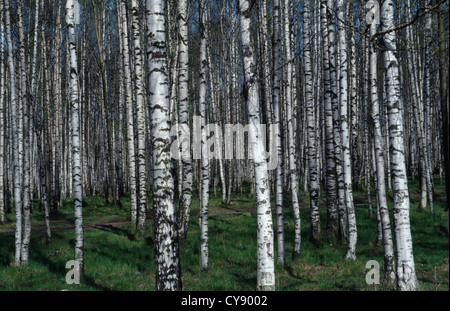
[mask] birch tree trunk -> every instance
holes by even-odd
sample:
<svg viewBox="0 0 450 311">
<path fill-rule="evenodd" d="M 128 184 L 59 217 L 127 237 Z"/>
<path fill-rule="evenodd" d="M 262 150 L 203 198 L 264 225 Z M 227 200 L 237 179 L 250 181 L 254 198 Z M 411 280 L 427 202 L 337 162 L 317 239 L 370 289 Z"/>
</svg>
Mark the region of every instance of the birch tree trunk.
<svg viewBox="0 0 450 311">
<path fill-rule="evenodd" d="M 430 122 L 431 114 L 431 103 L 432 99 L 431 90 L 432 92 L 431 83 L 431 77 L 432 57 L 431 53 L 432 37 L 432 15 L 430 13 L 426 15 L 425 22 L 425 39 L 424 74 L 423 94 L 424 104 L 424 134 L 426 142 L 426 157 L 425 155 L 427 173 L 426 174 L 427 191 L 431 214 L 434 214 L 433 189 L 433 168 L 431 160 L 431 126 Z M 427 0 L 425 5 L 428 9 L 431 5 L 431 0 Z"/>
<path fill-rule="evenodd" d="M 357 229 L 355 212 L 353 200 L 352 183 L 352 173 L 350 147 L 350 139 L 348 121 L 348 65 L 347 48 L 346 29 L 344 25 L 345 16 L 344 12 L 345 6 L 343 0 L 337 0 L 338 12 L 339 39 L 340 77 L 340 89 L 339 93 L 340 97 L 340 135 L 342 138 L 342 158 L 345 198 L 345 202 L 347 213 L 347 219 L 349 239 L 347 253 L 345 258 L 349 260 L 356 260 Z"/>
<path fill-rule="evenodd" d="M 397 58 L 394 52 L 396 49 L 395 36 L 395 32 L 389 32 L 383 36 L 383 42 L 386 48 L 383 52 L 383 60 L 386 76 L 386 82 L 389 136 L 389 152 L 391 168 L 392 186 L 394 198 L 394 226 L 396 241 L 397 261 L 397 284 L 399 290 L 406 291 L 417 290 L 418 286 L 414 261 L 410 222 L 410 205 L 405 162 L 403 124 L 403 104 L 400 98 L 400 91 L 398 65 Z M 394 27 L 394 6 L 392 0 L 387 0 L 388 2 L 382 7 L 381 14 L 382 30 L 388 30 Z"/>
<path fill-rule="evenodd" d="M 178 13 L 179 43 L 179 70 L 178 85 L 179 107 L 179 118 L 180 126 L 179 137 L 188 137 L 180 142 L 180 149 L 182 160 L 182 191 L 180 205 L 179 233 L 181 239 L 185 239 L 187 234 L 189 224 L 190 212 L 190 208 L 192 200 L 192 181 L 193 181 L 190 137 L 189 118 L 189 112 L 188 108 L 189 102 L 189 67 L 188 69 L 189 60 L 188 39 L 189 41 L 188 30 L 188 21 L 187 0 L 178 0 Z M 221 190 L 225 193 L 225 189 Z"/>
<path fill-rule="evenodd" d="M 275 191 L 276 195 L 277 235 L 277 263 L 284 265 L 285 259 L 284 222 L 283 209 L 283 176 L 284 166 L 281 133 L 282 135 L 281 116 L 281 82 L 281 63 L 282 51 L 281 36 L 280 1 L 278 0 L 274 0 L 273 17 L 273 29 L 274 45 L 273 49 L 274 57 L 273 84 L 273 91 L 272 95 L 275 130 L 275 148 L 277 156 L 276 179 Z"/>
<path fill-rule="evenodd" d="M 178 243 L 178 230 L 174 197 L 174 183 L 171 170 L 171 155 L 169 146 L 171 142 L 170 133 L 170 103 L 168 83 L 165 19 L 165 0 L 146 0 L 147 31 L 148 79 L 151 114 L 151 138 L 153 154 L 153 198 L 155 242 L 156 290 L 166 290 L 170 291 L 181 290 L 181 270 Z"/>
<path fill-rule="evenodd" d="M 4 141 L 5 131 L 4 133 L 5 116 L 4 112 L 5 84 L 5 76 L 6 72 L 4 64 L 4 44 L 0 44 L 0 125 L 0 188 L 0 224 L 5 224 L 5 199 L 4 192 L 5 194 L 4 185 L 4 166 L 5 156 L 4 152 L 5 150 Z M 4 14 L 3 7 L 3 0 L 0 4 L 0 27 L 1 41 L 4 42 L 4 27 L 3 18 Z"/>
<path fill-rule="evenodd" d="M 72 162 L 73 196 L 74 204 L 75 228 L 75 259 L 79 264 L 81 271 L 84 271 L 84 237 L 82 211 L 83 206 L 82 183 L 81 149 L 80 136 L 79 100 L 78 87 L 78 67 L 76 49 L 76 40 L 74 20 L 74 4 L 73 0 L 67 0 L 66 5 L 66 20 L 68 28 L 70 61 L 70 92 L 71 122 Z"/>
<path fill-rule="evenodd" d="M 295 77 L 294 73 L 295 69 L 293 65 L 294 60 L 291 54 L 291 39 L 289 11 L 289 2 L 284 0 L 284 23 L 285 29 L 284 33 L 285 37 L 286 57 L 287 63 L 286 104 L 286 111 L 288 130 L 288 145 L 289 167 L 289 172 L 291 193 L 291 197 L 294 219 L 294 238 L 293 257 L 300 256 L 301 232 L 301 225 L 300 212 L 298 198 L 298 182 L 296 162 L 295 130 L 295 117 L 293 114 L 293 105 L 295 108 L 296 102 L 296 98 L 292 95 L 296 92 L 295 87 Z"/>
<path fill-rule="evenodd" d="M 121 0 L 119 5 L 122 17 L 121 19 L 122 25 L 122 32 L 120 35 L 122 42 L 122 57 L 124 69 L 125 98 L 126 106 L 127 130 L 127 145 L 128 165 L 129 181 L 130 203 L 130 210 L 132 226 L 134 229 L 137 224 L 137 203 L 138 199 L 137 195 L 136 172 L 136 164 L 134 131 L 133 108 L 132 83 L 130 64 L 129 39 L 128 38 L 128 27 L 126 9 L 127 0 Z"/>
<path fill-rule="evenodd" d="M 272 215 L 270 205 L 270 187 L 268 183 L 268 165 L 264 155 L 265 147 L 261 138 L 260 118 L 259 109 L 259 84 L 257 76 L 257 70 L 250 33 L 250 17 L 252 8 L 248 0 L 239 0 L 241 38 L 243 47 L 245 80 L 247 87 L 247 104 L 248 118 L 250 127 L 249 134 L 249 141 L 254 163 L 257 204 L 257 287 L 260 290 L 275 290 L 274 254 L 273 253 L 273 234 Z"/>
<path fill-rule="evenodd" d="M 319 221 L 319 181 L 317 159 L 317 151 L 316 134 L 317 132 L 315 118 L 315 104 L 313 96 L 313 82 L 311 60 L 310 21 L 310 0 L 306 0 L 304 3 L 303 18 L 304 23 L 303 30 L 304 49 L 305 91 L 307 125 L 308 145 L 308 156 L 309 188 L 311 211 L 311 221 Z M 317 227 L 320 231 L 320 227 L 316 224 Z"/>
<path fill-rule="evenodd" d="M 138 179 L 139 183 L 138 192 L 138 198 L 137 202 L 138 206 L 137 229 L 137 234 L 140 235 L 144 234 L 147 207 L 146 176 L 146 147 L 145 140 L 146 124 L 145 120 L 144 77 L 142 58 L 143 60 L 140 38 L 141 28 L 139 14 L 139 2 L 136 0 L 131 1 L 133 33 L 134 39 L 135 84 L 136 93 L 137 135 L 137 147 Z"/>
<path fill-rule="evenodd" d="M 15 266 L 20 266 L 21 260 L 22 238 L 22 200 L 21 177 L 20 170 L 21 164 L 19 156 L 19 123 L 18 100 L 16 88 L 16 74 L 13 56 L 13 47 L 11 29 L 10 5 L 9 0 L 4 0 L 5 10 L 5 21 L 6 39 L 8 50 L 8 61 L 10 76 L 10 82 L 11 120 L 12 142 L 13 179 L 13 190 L 16 226 L 15 229 Z"/>
<path fill-rule="evenodd" d="M 206 12 L 206 0 L 201 0 L 199 7 L 200 31 L 200 64 L 199 109 L 201 121 L 201 188 L 200 213 L 201 245 L 201 269 L 205 271 L 208 267 L 208 216 L 209 194 L 210 181 L 209 180 L 210 173 L 209 148 L 207 144 L 207 138 L 208 134 L 206 128 L 206 104 L 207 82 L 206 77 L 208 62 L 206 52 L 207 47 Z"/>
<path fill-rule="evenodd" d="M 382 236 L 384 250 L 385 270 L 384 268 L 385 282 L 390 283 L 395 283 L 395 261 L 391 226 L 387 201 L 386 191 L 384 157 L 385 152 L 382 141 L 383 139 L 380 121 L 380 110 L 378 97 L 377 76 L 377 55 L 375 47 L 371 43 L 370 48 L 369 73 L 370 101 L 371 101 L 371 115 L 373 122 L 374 153 L 375 165 L 375 173 L 377 205 L 377 215 L 380 219 Z M 371 35 L 374 35 L 376 31 L 376 24 L 374 23 L 370 25 L 370 31 Z"/>
<path fill-rule="evenodd" d="M 338 214 L 337 216 L 336 179 L 336 164 L 334 158 L 334 143 L 333 120 L 332 98 L 331 85 L 330 66 L 329 51 L 328 46 L 330 45 L 328 28 L 327 25 L 327 0 L 322 0 L 320 4 L 321 6 L 321 27 L 323 39 L 323 50 L 324 90 L 325 129 L 326 149 L 326 187 L 327 221 L 327 231 L 333 236 L 337 236 L 338 226 L 337 222 Z M 319 209 L 315 211 L 311 210 L 311 216 L 312 230 L 316 227 L 316 223 L 320 224 Z M 320 241 L 320 228 L 317 224 L 318 231 L 316 234 L 313 230 L 312 235 L 314 241 Z M 346 224 L 340 224 L 341 233 L 346 232 Z M 341 221 L 346 218 L 340 217 Z"/>
<path fill-rule="evenodd" d="M 442 150 L 444 159 L 444 163 L 446 183 L 446 187 L 447 205 L 445 209 L 448 212 L 450 205 L 450 200 L 447 199 L 450 197 L 450 182 L 447 181 L 450 180 L 450 155 L 449 151 L 450 145 L 450 132 L 449 119 L 448 96 L 447 74 L 445 68 L 447 58 L 445 52 L 445 38 L 444 15 L 443 11 L 444 7 L 444 3 L 441 6 L 441 11 L 439 14 L 438 28 L 439 38 L 439 65 L 440 97 L 442 120 Z"/>
</svg>

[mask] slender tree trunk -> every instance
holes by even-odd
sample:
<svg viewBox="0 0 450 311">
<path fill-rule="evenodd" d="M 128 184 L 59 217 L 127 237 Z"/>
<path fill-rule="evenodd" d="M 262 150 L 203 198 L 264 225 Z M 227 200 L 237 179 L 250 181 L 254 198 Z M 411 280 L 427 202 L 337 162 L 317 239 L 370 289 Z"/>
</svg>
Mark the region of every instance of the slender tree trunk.
<svg viewBox="0 0 450 311">
<path fill-rule="evenodd" d="M 74 19 L 73 0 L 67 0 L 66 5 L 66 20 L 68 28 L 69 40 L 70 66 L 70 93 L 71 121 L 72 155 L 72 168 L 73 190 L 75 225 L 75 260 L 79 263 L 81 271 L 84 271 L 84 237 L 82 211 L 83 206 L 82 181 L 81 151 L 80 134 L 79 102 L 78 85 L 78 70 L 76 48 L 76 41 Z"/>
<path fill-rule="evenodd" d="M 442 150 L 444 158 L 445 175 L 446 183 L 446 194 L 447 200 L 446 211 L 448 211 L 450 206 L 450 159 L 450 153 L 449 149 L 450 145 L 450 129 L 449 120 L 447 78 L 446 64 L 445 43 L 444 8 L 444 4 L 440 6 L 442 11 L 439 14 L 438 28 L 439 38 L 439 66 L 440 96 L 442 120 Z"/>
<path fill-rule="evenodd" d="M 329 50 L 328 47 L 330 45 L 329 38 L 329 34 L 327 24 L 327 0 L 321 0 L 321 27 L 323 39 L 323 45 L 324 49 L 323 53 L 324 87 L 324 102 L 325 118 L 326 160 L 326 187 L 327 221 L 327 231 L 331 236 L 336 237 L 338 233 L 338 223 L 336 189 L 336 165 L 334 157 L 334 142 L 333 121 L 332 98 L 331 84 Z M 312 231 L 315 227 L 317 231 L 313 231 L 312 237 L 314 241 L 320 240 L 319 213 L 318 209 L 311 214 Z M 343 232 L 346 232 L 346 226 L 345 217 L 339 217 L 341 222 L 340 227 L 341 236 L 348 236 Z"/>
<path fill-rule="evenodd" d="M 356 222 L 355 210 L 353 201 L 352 182 L 351 153 L 350 155 L 350 139 L 348 121 L 348 72 L 347 68 L 348 64 L 347 49 L 346 29 L 344 25 L 345 14 L 344 13 L 345 6 L 343 0 L 338 0 L 337 4 L 338 8 L 339 30 L 339 46 L 340 80 L 340 136 L 342 137 L 343 173 L 345 196 L 345 202 L 347 213 L 347 219 L 349 239 L 347 251 L 345 258 L 349 260 L 356 260 L 357 227 Z"/>
<path fill-rule="evenodd" d="M 127 145 L 128 165 L 129 181 L 130 203 L 130 211 L 132 227 L 136 229 L 137 221 L 137 203 L 138 199 L 137 195 L 136 172 L 135 140 L 134 130 L 133 109 L 132 82 L 130 64 L 130 59 L 127 16 L 126 11 L 127 0 L 121 0 L 120 5 L 120 9 L 122 17 L 121 21 L 122 23 L 122 32 L 120 36 L 122 40 L 122 57 L 124 68 L 125 99 L 126 103 L 127 131 Z"/>
<path fill-rule="evenodd" d="M 311 58 L 310 25 L 310 0 L 306 0 L 304 3 L 303 19 L 304 23 L 303 32 L 304 47 L 305 85 L 306 115 L 307 113 L 308 156 L 309 188 L 311 215 L 315 215 L 315 218 L 311 217 L 312 222 L 314 220 L 318 221 L 319 217 L 319 180 L 317 160 L 317 153 L 316 132 L 317 132 L 315 120 L 315 104 L 313 94 Z"/>
<path fill-rule="evenodd" d="M 371 110 L 371 115 L 373 122 L 374 155 L 376 168 L 375 173 L 377 204 L 377 210 L 381 223 L 385 265 L 384 273 L 386 282 L 390 284 L 395 282 L 395 263 L 393 241 L 386 193 L 384 155 L 385 151 L 383 147 L 381 126 L 380 121 L 380 110 L 378 97 L 377 76 L 377 55 L 375 47 L 371 44 L 370 49 L 369 72 L 370 77 L 369 79 Z M 374 23 L 370 25 L 371 36 L 376 32 L 376 24 Z"/>
<path fill-rule="evenodd" d="M 21 164 L 19 156 L 19 124 L 18 100 L 16 88 L 16 74 L 13 56 L 13 47 L 11 29 L 10 5 L 9 0 L 5 0 L 5 21 L 6 39 L 8 50 L 8 61 L 10 76 L 10 82 L 11 120 L 12 142 L 13 179 L 13 190 L 16 226 L 15 231 L 15 265 L 20 267 L 21 260 L 22 238 L 22 193 L 20 177 L 21 178 L 20 170 Z"/>
<path fill-rule="evenodd" d="M 296 107 L 296 98 L 292 95 L 295 93 L 294 72 L 295 69 L 293 65 L 294 60 L 291 54 L 291 35 L 289 26 L 290 24 L 289 11 L 289 2 L 284 0 L 284 24 L 285 28 L 284 33 L 285 37 L 286 57 L 287 62 L 286 105 L 286 111 L 288 130 L 288 146 L 289 168 L 289 172 L 291 193 L 291 197 L 294 219 L 294 239 L 293 256 L 300 256 L 301 232 L 301 225 L 300 212 L 298 198 L 298 181 L 296 161 L 295 130 L 295 116 L 293 116 L 293 106 Z"/>
<path fill-rule="evenodd" d="M 0 125 L 0 188 L 0 224 L 5 224 L 5 205 L 4 172 L 4 164 L 5 158 L 4 153 L 5 149 L 4 142 L 4 132 L 5 116 L 4 112 L 5 84 L 5 78 L 6 69 L 4 65 L 4 44 L 0 44 Z M 0 4 L 0 32 L 2 37 L 2 41 L 4 40 L 3 5 L 3 0 Z"/>
<path fill-rule="evenodd" d="M 181 154 L 182 158 L 182 191 L 180 205 L 181 216 L 179 221 L 180 227 L 180 238 L 185 239 L 188 231 L 190 214 L 190 208 L 192 200 L 192 185 L 193 181 L 192 164 L 190 145 L 189 110 L 188 111 L 189 101 L 189 67 L 188 69 L 189 57 L 188 42 L 189 38 L 188 33 L 188 21 L 187 0 L 180 0 L 178 3 L 178 24 L 180 40 L 179 41 L 179 75 L 178 79 L 179 115 L 180 129 L 179 136 L 184 138 L 180 143 Z"/>
<path fill-rule="evenodd" d="M 139 2 L 136 0 L 131 0 L 132 16 L 132 20 L 134 40 L 135 81 L 136 97 L 137 123 L 137 148 L 138 178 L 139 182 L 138 195 L 138 207 L 137 230 L 138 235 L 144 234 L 147 207 L 146 176 L 146 151 L 145 136 L 146 128 L 145 115 L 144 84 L 144 74 L 142 65 L 142 52 L 140 38 L 141 29 L 139 15 Z"/>
<path fill-rule="evenodd" d="M 282 50 L 281 37 L 281 24 L 280 15 L 281 9 L 279 0 L 274 0 L 273 19 L 273 38 L 274 67 L 273 74 L 273 95 L 272 99 L 273 103 L 273 108 L 275 127 L 275 147 L 277 156 L 276 179 L 275 193 L 276 193 L 277 237 L 277 263 L 283 265 L 285 261 L 284 221 L 283 210 L 283 184 L 284 166 L 282 145 L 281 104 L 281 82 L 280 84 L 282 70 L 281 65 Z"/>
<path fill-rule="evenodd" d="M 206 104 L 207 82 L 206 77 L 208 64 L 206 47 L 207 43 L 206 16 L 206 1 L 202 0 L 199 6 L 200 32 L 200 66 L 199 109 L 201 121 L 201 200 L 200 211 L 201 247 L 201 269 L 205 271 L 208 267 L 208 212 L 209 198 L 210 176 L 210 168 L 209 153 L 207 141 L 207 137 L 209 134 L 206 129 Z"/>
</svg>

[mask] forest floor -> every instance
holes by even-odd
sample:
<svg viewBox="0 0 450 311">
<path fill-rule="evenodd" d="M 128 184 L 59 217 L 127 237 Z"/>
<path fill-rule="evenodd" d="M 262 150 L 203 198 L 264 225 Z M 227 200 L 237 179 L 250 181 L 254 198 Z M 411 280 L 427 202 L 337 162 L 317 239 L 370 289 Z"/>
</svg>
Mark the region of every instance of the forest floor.
<svg viewBox="0 0 450 311">
<path fill-rule="evenodd" d="M 151 220 L 147 224 L 147 233 L 143 239 L 136 240 L 131 233 L 128 212 L 129 202 L 126 198 L 122 199 L 123 208 L 113 208 L 99 198 L 87 199 L 83 211 L 85 234 L 85 272 L 80 285 L 66 285 L 65 276 L 68 271 L 65 267 L 66 262 L 73 258 L 74 235 L 73 230 L 73 209 L 70 201 L 58 210 L 58 215 L 51 215 L 52 241 L 47 243 L 43 212 L 36 206 L 32 216 L 33 231 L 30 249 L 30 266 L 18 269 L 12 266 L 14 259 L 14 216 L 11 212 L 7 214 L 8 223 L 0 228 L 0 290 L 154 290 L 153 232 Z M 182 269 L 183 290 L 254 290 L 256 286 L 256 209 L 255 198 L 247 194 L 237 194 L 232 196 L 231 204 L 227 206 L 221 204 L 220 191 L 215 195 L 211 189 L 209 225 L 209 270 L 202 272 L 200 268 L 200 232 L 198 224 L 198 197 L 193 197 L 192 214 L 187 240 L 181 243 L 180 250 Z M 383 285 L 367 285 L 365 279 L 367 271 L 366 264 L 369 260 L 377 260 L 383 273 L 383 249 L 381 245 L 376 245 L 377 225 L 374 202 L 374 216 L 369 218 L 365 192 L 354 191 L 358 231 L 357 260 L 353 262 L 343 261 L 347 245 L 325 236 L 320 244 L 310 243 L 309 198 L 301 193 L 302 244 L 300 257 L 292 261 L 293 235 L 293 216 L 288 194 L 285 201 L 286 265 L 276 265 L 276 290 L 392 290 L 396 288 Z M 420 290 L 449 290 L 449 214 L 444 210 L 447 200 L 445 193 L 445 183 L 435 179 L 435 215 L 418 209 L 420 194 L 416 181 L 410 183 L 413 248 Z M 321 200 L 321 225 L 324 233 L 326 221 L 325 201 Z M 323 192 L 321 198 L 326 198 Z"/>
</svg>

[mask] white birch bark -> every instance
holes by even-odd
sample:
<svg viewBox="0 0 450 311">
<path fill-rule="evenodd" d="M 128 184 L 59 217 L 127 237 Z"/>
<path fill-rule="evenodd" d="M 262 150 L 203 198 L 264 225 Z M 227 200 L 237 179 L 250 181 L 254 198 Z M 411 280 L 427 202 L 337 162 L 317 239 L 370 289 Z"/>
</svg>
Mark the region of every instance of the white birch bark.
<svg viewBox="0 0 450 311">
<path fill-rule="evenodd" d="M 82 207 L 83 200 L 81 154 L 80 131 L 80 123 L 79 110 L 80 108 L 78 88 L 78 66 L 76 50 L 76 41 L 74 19 L 73 0 L 67 0 L 66 5 L 66 20 L 68 28 L 70 61 L 70 92 L 71 122 L 72 162 L 73 195 L 74 203 L 75 229 L 75 259 L 79 264 L 82 271 L 84 270 L 84 235 L 83 228 Z"/>
<path fill-rule="evenodd" d="M 274 3 L 273 15 L 274 59 L 273 82 L 273 89 L 272 96 L 275 130 L 275 148 L 277 156 L 276 179 L 275 192 L 276 196 L 277 242 L 277 264 L 284 264 L 285 260 L 285 244 L 284 231 L 283 200 L 283 185 L 284 165 L 283 152 L 281 138 L 282 129 L 281 122 L 281 69 L 282 46 L 281 41 L 281 21 L 280 17 L 281 11 L 279 0 L 275 0 Z"/>
<path fill-rule="evenodd" d="M 340 106 L 340 134 L 342 138 L 342 160 L 345 196 L 345 202 L 347 213 L 347 221 L 349 238 L 347 252 L 345 258 L 349 260 L 356 260 L 357 227 L 356 222 L 355 210 L 353 201 L 352 182 L 351 153 L 350 155 L 350 139 L 348 121 L 348 65 L 347 46 L 346 29 L 344 24 L 345 16 L 344 12 L 345 6 L 343 0 L 337 0 L 338 12 L 338 21 L 339 42 L 340 86 L 339 94 Z"/>
<path fill-rule="evenodd" d="M 426 144 L 426 154 L 425 158 L 426 164 L 426 178 L 428 199 L 431 213 L 434 214 L 433 189 L 433 168 L 431 158 L 431 124 L 430 120 L 431 116 L 431 106 L 432 96 L 431 77 L 432 57 L 431 52 L 432 46 L 432 15 L 427 13 L 425 20 L 425 44 L 424 67 L 425 72 L 424 73 L 423 96 L 424 104 L 424 133 Z M 428 9 L 431 5 L 431 0 L 427 0 L 425 4 Z"/>
<path fill-rule="evenodd" d="M 178 3 L 178 24 L 180 40 L 179 41 L 179 70 L 178 85 L 179 107 L 179 115 L 180 129 L 179 136 L 185 135 L 189 137 L 189 140 L 181 140 L 180 147 L 182 159 L 182 191 L 180 203 L 181 217 L 179 221 L 179 232 L 182 239 L 186 238 L 189 223 L 190 213 L 190 208 L 192 200 L 192 181 L 193 181 L 190 137 L 190 133 L 184 131 L 189 129 L 189 112 L 188 108 L 189 100 L 189 73 L 188 62 L 189 64 L 188 35 L 188 23 L 187 0 L 180 0 Z M 225 193 L 225 189 L 221 189 Z"/>
<path fill-rule="evenodd" d="M 200 64 L 199 109 L 201 121 L 201 187 L 200 214 L 201 244 L 200 248 L 201 256 L 201 269 L 205 271 L 208 267 L 208 208 L 209 202 L 210 172 L 209 149 L 208 151 L 207 138 L 208 134 L 206 130 L 206 104 L 207 82 L 206 77 L 208 62 L 206 52 L 207 47 L 206 12 L 206 1 L 202 0 L 199 6 L 200 32 Z"/>
<path fill-rule="evenodd" d="M 385 152 L 382 141 L 383 140 L 380 121 L 380 110 L 378 97 L 377 76 L 377 55 L 375 47 L 371 44 L 370 49 L 369 72 L 370 102 L 371 100 L 371 115 L 374 125 L 373 129 L 374 147 L 375 172 L 377 207 L 377 216 L 379 215 L 381 226 L 382 238 L 383 242 L 385 267 L 384 272 L 385 278 L 385 282 L 390 283 L 395 283 L 395 262 L 392 233 L 386 194 L 384 156 Z M 370 31 L 372 36 L 376 31 L 376 24 L 374 23 L 370 25 Z"/>
<path fill-rule="evenodd" d="M 306 114 L 307 122 L 307 139 L 308 143 L 307 147 L 308 151 L 308 172 L 311 215 L 315 214 L 318 221 L 319 201 L 319 181 L 317 161 L 316 125 L 315 118 L 315 102 L 313 96 L 313 85 L 312 66 L 310 32 L 310 0 L 306 0 L 304 3 L 303 17 L 304 25 L 303 29 L 304 51 L 305 85 Z M 316 220 L 311 216 L 311 221 Z"/>
<path fill-rule="evenodd" d="M 168 83 L 165 19 L 165 1 L 159 0 L 146 0 L 147 32 L 148 80 L 151 114 L 151 138 L 153 154 L 153 204 L 155 224 L 155 255 L 156 277 L 156 290 L 181 290 L 181 271 L 178 244 L 178 230 L 174 197 L 174 183 L 171 171 L 170 134 L 170 121 L 169 114 L 170 103 Z"/>
<path fill-rule="evenodd" d="M 3 18 L 4 14 L 3 7 L 3 0 L 0 4 L 0 35 L 1 33 L 0 42 L 0 224 L 5 224 L 5 199 L 4 192 L 5 194 L 4 185 L 4 166 L 5 158 L 4 154 L 5 148 L 4 143 L 5 131 L 4 133 L 5 123 L 4 105 L 5 91 L 5 76 L 6 72 L 4 64 L 4 59 L 5 51 L 3 41 L 4 43 L 4 27 Z"/>
<path fill-rule="evenodd" d="M 247 85 L 247 109 L 250 128 L 249 133 L 249 141 L 254 163 L 257 204 L 257 288 L 260 290 L 275 290 L 275 284 L 274 260 L 273 241 L 273 234 L 272 215 L 270 205 L 270 188 L 268 182 L 268 169 L 267 162 L 263 155 L 265 150 L 261 135 L 259 107 L 259 85 L 257 75 L 257 66 L 256 66 L 250 33 L 250 22 L 251 6 L 248 0 L 239 0 L 241 37 L 243 48 L 245 77 L 245 81 Z"/>
<path fill-rule="evenodd" d="M 295 130 L 295 117 L 293 114 L 293 109 L 295 109 L 296 101 L 294 94 L 296 90 L 295 90 L 294 59 L 292 58 L 291 47 L 291 39 L 289 9 L 289 2 L 284 0 L 284 38 L 286 50 L 287 69 L 286 92 L 286 110 L 288 133 L 288 148 L 289 170 L 291 197 L 294 219 L 294 239 L 293 256 L 295 257 L 300 255 L 301 234 L 301 223 L 298 196 L 298 183 L 296 159 Z"/>
<path fill-rule="evenodd" d="M 16 70 L 13 57 L 13 47 L 11 29 L 10 5 L 9 0 L 5 0 L 4 4 L 5 6 L 5 23 L 6 39 L 8 50 L 8 61 L 10 76 L 10 80 L 11 120 L 12 142 L 13 183 L 13 191 L 15 214 L 16 227 L 15 228 L 15 265 L 19 266 L 21 262 L 22 236 L 22 200 L 21 177 L 20 170 L 21 164 L 19 156 L 19 118 L 18 99 L 16 87 Z"/>
<path fill-rule="evenodd" d="M 122 27 L 122 32 L 120 35 L 122 42 L 122 58 L 124 70 L 125 97 L 126 107 L 127 140 L 128 171 L 129 177 L 130 207 L 131 222 L 134 229 L 137 222 L 137 203 L 138 199 L 137 195 L 136 172 L 135 140 L 134 130 L 133 109 L 132 82 L 130 63 L 129 41 L 128 34 L 128 27 L 126 9 L 127 0 L 121 0 L 119 5 L 120 7 Z"/>
<path fill-rule="evenodd" d="M 325 124 L 325 133 L 326 169 L 326 191 L 327 213 L 327 230 L 332 236 L 336 236 L 338 227 L 337 220 L 338 216 L 337 211 L 336 184 L 336 166 L 334 152 L 333 112 L 332 105 L 331 77 L 330 72 L 330 63 L 329 48 L 330 42 L 329 37 L 327 11 L 327 0 L 322 0 L 320 4 L 321 6 L 321 27 L 323 39 L 323 46 L 324 96 Z M 311 210 L 311 215 L 312 229 L 315 228 L 314 224 L 320 221 L 318 208 L 316 211 Z M 313 241 L 320 241 L 320 228 L 317 224 L 318 233 L 312 232 Z M 341 224 L 341 232 L 345 232 L 346 224 Z M 342 217 L 338 217 L 341 221 L 346 218 Z"/>
<path fill-rule="evenodd" d="M 137 233 L 140 235 L 144 233 L 147 207 L 146 176 L 146 145 L 145 143 L 146 133 L 144 87 L 144 74 L 142 61 L 143 57 L 140 39 L 141 33 L 141 28 L 139 14 L 139 1 L 135 0 L 131 0 L 132 18 L 132 23 L 134 48 L 135 74 L 136 106 L 137 124 L 137 151 L 138 179 L 139 183 L 137 204 L 138 208 L 137 227 Z"/>
<path fill-rule="evenodd" d="M 386 81 L 389 138 L 389 154 L 391 167 L 392 187 L 394 198 L 394 217 L 397 258 L 397 284 L 399 290 L 406 291 L 417 290 L 418 286 L 413 254 L 413 249 L 410 224 L 410 204 L 405 161 L 404 146 L 403 119 L 403 104 L 400 98 L 400 91 L 398 65 L 397 58 L 394 52 L 396 49 L 395 36 L 395 32 L 389 32 L 383 36 L 383 42 L 386 48 L 383 52 L 383 60 L 386 76 Z M 382 7 L 381 14 L 382 30 L 388 30 L 394 27 L 394 5 L 392 0 L 387 0 L 388 2 Z"/>
</svg>

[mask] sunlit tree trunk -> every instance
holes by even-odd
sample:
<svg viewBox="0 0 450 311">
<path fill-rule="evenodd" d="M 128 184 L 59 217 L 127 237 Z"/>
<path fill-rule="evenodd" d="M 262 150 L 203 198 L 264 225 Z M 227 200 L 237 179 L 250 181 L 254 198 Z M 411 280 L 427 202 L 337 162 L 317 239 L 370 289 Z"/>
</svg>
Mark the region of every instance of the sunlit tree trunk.
<svg viewBox="0 0 450 311">
<path fill-rule="evenodd" d="M 170 103 L 168 83 L 168 76 L 165 21 L 165 1 L 159 0 L 146 0 L 147 31 L 148 79 L 150 108 L 151 112 L 151 139 L 153 154 L 153 199 L 155 244 L 156 290 L 163 291 L 181 290 L 181 272 L 178 243 L 178 229 L 176 215 L 176 209 L 174 197 L 174 182 L 171 170 L 171 154 L 169 146 L 171 142 L 170 133 Z"/>
<path fill-rule="evenodd" d="M 241 38 L 242 42 L 244 59 L 245 80 L 247 87 L 247 103 L 248 119 L 250 128 L 249 133 L 249 142 L 251 146 L 251 152 L 253 159 L 255 175 L 257 206 L 257 288 L 260 290 L 275 290 L 275 285 L 272 215 L 270 205 L 270 187 L 268 183 L 268 165 L 264 155 L 265 147 L 262 140 L 260 124 L 259 101 L 259 84 L 257 76 L 257 70 L 251 38 L 250 27 L 251 26 L 250 17 L 252 8 L 248 0 L 239 0 Z"/>
<path fill-rule="evenodd" d="M 386 74 L 387 107 L 388 111 L 389 145 L 389 152 L 391 168 L 390 172 L 392 177 L 392 187 L 394 198 L 394 227 L 396 240 L 397 262 L 397 282 L 399 290 L 406 291 L 417 290 L 418 286 L 414 261 L 410 222 L 410 203 L 405 162 L 404 145 L 403 120 L 403 104 L 400 98 L 399 72 L 397 58 L 394 51 L 396 51 L 395 32 L 389 32 L 383 36 L 383 42 L 386 48 L 383 52 L 383 61 Z M 394 5 L 392 0 L 387 0 L 388 2 L 382 7 L 381 14 L 382 30 L 388 30 L 394 27 Z"/>
</svg>

